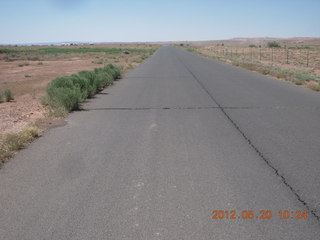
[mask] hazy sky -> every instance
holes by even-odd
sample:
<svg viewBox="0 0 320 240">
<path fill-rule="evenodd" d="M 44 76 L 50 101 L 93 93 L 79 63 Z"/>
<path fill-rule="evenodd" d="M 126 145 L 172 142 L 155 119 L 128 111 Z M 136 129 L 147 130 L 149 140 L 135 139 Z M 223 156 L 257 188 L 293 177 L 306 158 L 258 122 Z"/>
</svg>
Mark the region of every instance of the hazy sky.
<svg viewBox="0 0 320 240">
<path fill-rule="evenodd" d="M 120 0 L 116 1 L 102 0 L 0 0 L 0 44 L 32 43 L 68 41 L 110 42 L 151 41 L 192 40 L 204 40 L 225 39 L 237 37 L 320 37 L 320 0 L 203 0 L 131 0 Z"/>
</svg>

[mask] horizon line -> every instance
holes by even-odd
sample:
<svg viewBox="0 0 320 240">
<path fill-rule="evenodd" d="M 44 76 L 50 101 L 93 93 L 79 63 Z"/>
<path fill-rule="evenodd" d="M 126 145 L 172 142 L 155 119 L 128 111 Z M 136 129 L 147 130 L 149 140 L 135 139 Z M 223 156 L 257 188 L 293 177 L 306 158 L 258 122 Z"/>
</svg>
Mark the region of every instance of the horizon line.
<svg viewBox="0 0 320 240">
<path fill-rule="evenodd" d="M 266 39 L 277 39 L 281 40 L 300 39 L 320 39 L 320 37 L 232 37 L 234 38 L 223 39 L 219 39 L 197 40 L 171 40 L 149 41 L 109 41 L 111 42 L 105 41 L 64 41 L 46 42 L 42 42 L 20 43 L 0 43 L 0 46 L 44 46 L 70 44 L 86 44 L 84 45 L 91 44 L 95 45 L 100 44 L 132 44 L 136 43 L 141 44 L 154 44 L 161 43 L 180 42 L 178 43 L 186 42 L 184 43 L 191 42 L 200 42 L 221 41 L 226 41 L 244 39 L 258 39 L 262 40 Z"/>
</svg>

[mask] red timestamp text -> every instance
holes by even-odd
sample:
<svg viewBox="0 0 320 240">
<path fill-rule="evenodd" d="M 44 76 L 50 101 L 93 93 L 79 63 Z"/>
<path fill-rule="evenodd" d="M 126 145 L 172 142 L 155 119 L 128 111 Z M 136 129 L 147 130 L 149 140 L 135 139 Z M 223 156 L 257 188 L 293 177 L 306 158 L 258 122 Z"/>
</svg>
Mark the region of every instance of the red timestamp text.
<svg viewBox="0 0 320 240">
<path fill-rule="evenodd" d="M 309 218 L 308 217 L 307 211 L 295 210 L 296 211 L 286 210 L 275 211 L 269 210 L 242 210 L 238 211 L 234 210 L 215 210 L 211 212 L 213 213 L 211 218 L 215 220 L 224 219 L 258 219 L 260 220 L 276 218 L 279 219 L 295 219 L 297 220 Z"/>
</svg>

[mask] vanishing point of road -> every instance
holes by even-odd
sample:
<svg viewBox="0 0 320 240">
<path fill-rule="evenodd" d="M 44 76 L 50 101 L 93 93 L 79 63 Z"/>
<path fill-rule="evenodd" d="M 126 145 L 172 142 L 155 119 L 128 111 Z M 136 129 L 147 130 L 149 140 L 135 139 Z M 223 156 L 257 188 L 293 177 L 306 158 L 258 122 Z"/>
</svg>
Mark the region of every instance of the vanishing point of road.
<svg viewBox="0 0 320 240">
<path fill-rule="evenodd" d="M 84 105 L 84 110 L 70 114 L 66 120 L 68 124 L 50 130 L 24 150 L 20 152 L 0 170 L 0 239 L 8 240 L 121 239 L 224 239 L 291 239 L 320 239 L 320 94 L 279 80 L 201 57 L 169 46 L 164 46 L 137 68 L 127 73 L 124 78 Z M 308 218 L 297 219 L 296 211 L 307 212 Z M 289 219 L 281 219 L 279 211 L 290 213 Z M 261 211 L 270 211 L 267 219 L 260 219 Z M 215 220 L 213 211 L 223 211 Z M 235 219 L 230 219 L 232 213 Z"/>
</svg>

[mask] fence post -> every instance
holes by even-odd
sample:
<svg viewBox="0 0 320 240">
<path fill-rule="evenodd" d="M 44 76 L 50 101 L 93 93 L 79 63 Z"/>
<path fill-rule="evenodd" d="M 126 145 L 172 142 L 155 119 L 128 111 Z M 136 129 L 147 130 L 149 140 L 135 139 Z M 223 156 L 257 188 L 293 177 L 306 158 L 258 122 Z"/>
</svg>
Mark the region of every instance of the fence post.
<svg viewBox="0 0 320 240">
<path fill-rule="evenodd" d="M 309 65 L 309 51 L 307 49 L 307 68 Z"/>
<path fill-rule="evenodd" d="M 287 49 L 287 64 L 289 64 L 289 49 Z"/>
<path fill-rule="evenodd" d="M 259 49 L 259 59 L 261 62 L 261 46 Z"/>
</svg>

